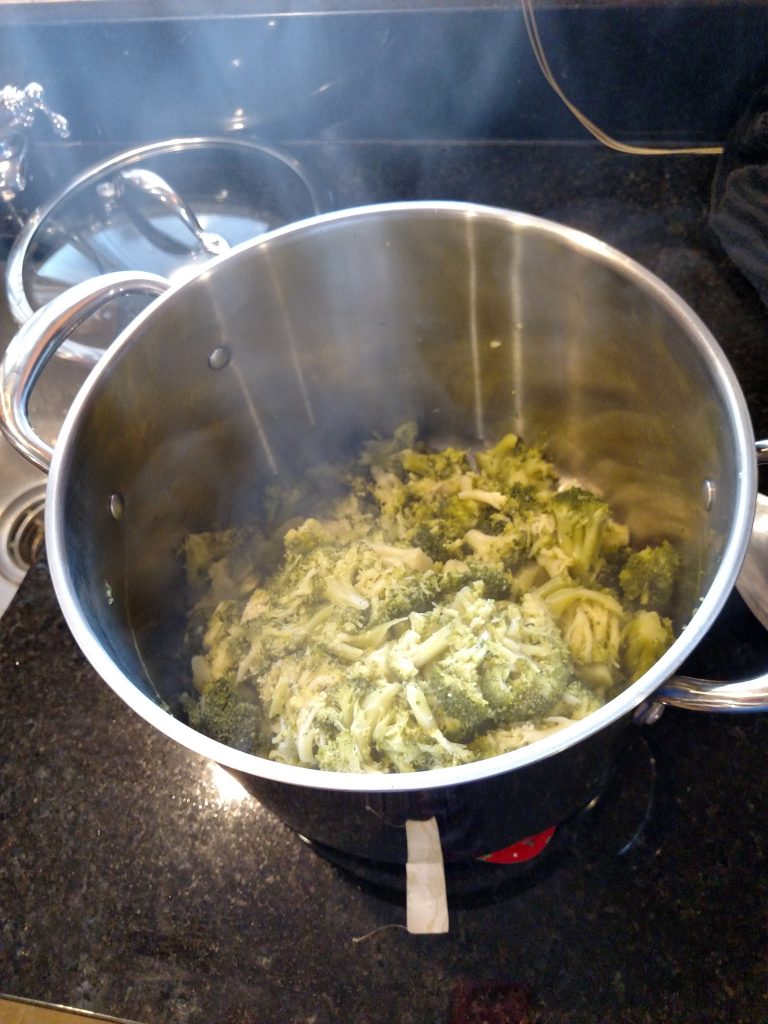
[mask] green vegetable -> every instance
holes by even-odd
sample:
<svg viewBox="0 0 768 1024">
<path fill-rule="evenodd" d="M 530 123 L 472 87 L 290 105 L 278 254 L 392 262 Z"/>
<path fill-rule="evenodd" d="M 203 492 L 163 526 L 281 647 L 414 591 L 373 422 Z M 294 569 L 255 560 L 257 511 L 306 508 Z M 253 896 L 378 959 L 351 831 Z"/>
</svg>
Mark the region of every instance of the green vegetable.
<svg viewBox="0 0 768 1024">
<path fill-rule="evenodd" d="M 476 462 L 480 472 L 479 482 L 481 487 L 506 493 L 514 493 L 517 488 L 531 488 L 535 494 L 548 494 L 557 483 L 557 475 L 553 464 L 546 459 L 539 448 L 524 445 L 516 435 L 508 434 L 493 447 L 476 453 Z"/>
<path fill-rule="evenodd" d="M 535 591 L 544 601 L 561 629 L 572 656 L 577 674 L 594 687 L 605 689 L 617 680 L 620 667 L 619 652 L 624 611 L 616 596 L 608 591 L 576 584 L 564 574 L 551 580 Z"/>
<path fill-rule="evenodd" d="M 679 567 L 662 544 L 654 555 L 630 552 L 627 532 L 600 497 L 577 486 L 561 488 L 554 468 L 539 449 L 524 446 L 514 434 L 477 453 L 449 447 L 432 452 L 418 441 L 414 426 L 406 423 L 390 438 L 368 441 L 356 466 L 318 471 L 314 504 L 309 479 L 282 489 L 271 483 L 264 501 L 265 527 L 189 537 L 185 545 L 190 583 L 196 602 L 188 622 L 196 696 L 187 698 L 186 711 L 191 725 L 225 742 L 288 763 L 329 770 L 360 772 L 414 771 L 465 763 L 524 745 L 592 711 L 651 665 L 673 640 L 670 621 L 661 617 Z"/>
<path fill-rule="evenodd" d="M 594 575 L 594 571 L 601 552 L 601 544 L 604 527 L 610 518 L 610 510 L 607 504 L 593 493 L 578 487 L 571 487 L 554 494 L 551 505 L 555 520 L 557 543 L 563 552 L 574 575 L 582 577 Z"/>
<path fill-rule="evenodd" d="M 622 629 L 622 664 L 628 680 L 632 682 L 639 678 L 657 661 L 673 642 L 674 638 L 671 621 L 662 617 L 655 611 L 638 611 Z"/>
<path fill-rule="evenodd" d="M 643 608 L 653 608 L 663 611 L 670 605 L 681 568 L 680 553 L 666 540 L 657 546 L 649 546 L 630 554 L 623 569 L 619 572 L 619 583 L 625 599 L 629 602 L 633 602 Z"/>
<path fill-rule="evenodd" d="M 233 747 L 250 752 L 257 752 L 264 742 L 269 742 L 268 723 L 257 697 L 247 699 L 235 691 L 224 678 L 212 679 L 206 687 L 202 698 L 196 700 L 187 695 L 182 701 L 191 726 Z"/>
</svg>

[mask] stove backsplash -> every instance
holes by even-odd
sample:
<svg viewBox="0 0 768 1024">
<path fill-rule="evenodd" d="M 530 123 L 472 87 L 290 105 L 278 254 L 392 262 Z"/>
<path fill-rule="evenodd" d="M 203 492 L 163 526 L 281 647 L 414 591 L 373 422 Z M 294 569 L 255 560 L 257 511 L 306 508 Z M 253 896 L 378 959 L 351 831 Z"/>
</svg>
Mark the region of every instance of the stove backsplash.
<svg viewBox="0 0 768 1024">
<path fill-rule="evenodd" d="M 576 141 L 590 138 L 546 82 L 534 58 L 518 3 L 439 8 L 417 4 L 397 11 L 303 8 L 276 14 L 182 17 L 165 13 L 163 4 L 152 4 L 153 17 L 134 18 L 131 4 L 9 3 L 0 8 L 5 23 L 0 38 L 0 84 L 43 83 L 48 104 L 68 118 L 72 134 L 66 143 L 57 142 L 42 119 L 31 128 L 27 189 L 15 202 L 23 216 L 82 166 L 137 143 L 182 135 L 243 133 L 248 136 L 281 143 L 430 142 L 537 140 Z M 750 96 L 768 81 L 768 4 L 719 2 L 544 4 L 539 0 L 535 9 L 541 39 L 553 72 L 570 99 L 607 133 L 623 140 L 655 145 L 708 145 L 722 143 Z M 14 231 L 8 211 L 0 219 L 0 235 Z"/>
</svg>

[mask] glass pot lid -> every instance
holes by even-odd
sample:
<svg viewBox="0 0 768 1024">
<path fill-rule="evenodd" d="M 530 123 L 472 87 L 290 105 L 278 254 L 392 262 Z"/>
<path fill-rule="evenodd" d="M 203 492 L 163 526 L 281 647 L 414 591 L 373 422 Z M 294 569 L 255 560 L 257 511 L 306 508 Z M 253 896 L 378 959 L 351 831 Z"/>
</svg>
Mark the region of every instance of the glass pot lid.
<svg viewBox="0 0 768 1024">
<path fill-rule="evenodd" d="M 166 140 L 126 151 L 89 168 L 31 215 L 12 247 L 6 266 L 6 287 L 9 306 L 16 321 L 22 323 L 51 298 L 80 281 L 114 270 L 142 270 L 173 278 L 226 251 L 230 247 L 279 226 L 323 211 L 331 206 L 329 193 L 294 156 L 275 147 L 247 140 L 203 137 Z"/>
</svg>

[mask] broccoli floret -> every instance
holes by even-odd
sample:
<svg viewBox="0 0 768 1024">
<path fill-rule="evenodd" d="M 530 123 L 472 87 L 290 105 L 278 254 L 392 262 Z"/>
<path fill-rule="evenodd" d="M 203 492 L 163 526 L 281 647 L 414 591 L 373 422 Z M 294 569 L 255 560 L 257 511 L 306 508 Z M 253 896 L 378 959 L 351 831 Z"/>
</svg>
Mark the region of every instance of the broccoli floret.
<svg viewBox="0 0 768 1024">
<path fill-rule="evenodd" d="M 462 539 L 462 550 L 472 559 L 513 571 L 528 557 L 530 538 L 529 532 L 510 521 L 500 533 L 489 534 L 477 529 L 468 530 Z"/>
<path fill-rule="evenodd" d="M 254 551 L 270 547 L 258 531 L 229 529 L 220 533 L 205 533 L 191 534 L 184 539 L 183 550 L 188 584 L 193 597 L 209 609 L 221 601 L 247 596 L 257 584 L 257 576 L 254 564 Z"/>
<path fill-rule="evenodd" d="M 408 473 L 418 477 L 426 477 L 442 481 L 459 477 L 471 470 L 468 455 L 466 451 L 448 447 L 434 452 L 418 451 L 412 448 L 407 448 L 400 452 L 399 459 L 402 468 Z"/>
<path fill-rule="evenodd" d="M 469 560 L 462 569 L 447 569 L 444 573 L 445 584 L 444 595 L 456 593 L 463 588 L 474 583 L 482 583 L 482 597 L 497 601 L 506 601 L 515 596 L 517 589 L 512 574 L 502 567 Z"/>
<path fill-rule="evenodd" d="M 312 552 L 319 547 L 323 547 L 331 542 L 331 536 L 327 528 L 320 520 L 313 518 L 308 518 L 286 531 L 283 541 L 286 558 L 293 556 L 305 556 Z"/>
<path fill-rule="evenodd" d="M 584 684 L 581 680 L 574 678 L 567 685 L 558 704 L 550 711 L 553 716 L 566 716 L 570 719 L 578 721 L 584 718 L 602 706 L 603 700 L 592 688 Z"/>
<path fill-rule="evenodd" d="M 186 537 L 183 544 L 183 555 L 188 583 L 193 590 L 203 590 L 210 581 L 210 568 L 212 564 L 226 557 L 236 542 L 237 531 L 231 529 L 217 532 L 206 532 L 191 534 Z"/>
<path fill-rule="evenodd" d="M 182 696 L 181 702 L 190 726 L 205 734 L 230 746 L 250 753 L 259 752 L 270 733 L 269 725 L 258 698 L 244 699 L 227 679 L 219 678 L 211 681 L 198 697 Z"/>
<path fill-rule="evenodd" d="M 656 546 L 649 546 L 630 554 L 623 569 L 619 573 L 619 584 L 626 600 L 646 609 L 654 609 L 663 614 L 669 609 L 681 568 L 681 556 L 668 540 Z"/>
<path fill-rule="evenodd" d="M 304 717 L 302 730 L 297 732 L 297 756 L 301 762 L 322 768 L 354 772 L 370 770 L 371 754 L 371 723 L 364 720 L 354 687 L 346 680 L 341 679 L 329 687 L 327 676 L 323 696 L 314 706 L 314 715 Z"/>
<path fill-rule="evenodd" d="M 482 587 L 475 584 L 460 591 L 449 607 L 460 614 L 456 620 L 450 620 L 449 650 L 431 662 L 424 673 L 424 689 L 441 729 L 451 739 L 467 742 L 482 729 L 510 722 L 541 718 L 552 708 L 573 676 L 571 661 L 561 634 L 543 602 L 528 594 L 520 606 L 510 603 L 498 604 L 482 596 Z"/>
<path fill-rule="evenodd" d="M 493 600 L 507 600 L 515 593 L 514 580 L 503 568 L 479 562 L 471 561 L 467 563 L 455 562 L 456 568 L 447 568 L 443 571 L 429 570 L 405 576 L 392 582 L 387 588 L 384 598 L 377 606 L 371 623 L 385 622 L 408 615 L 412 612 L 426 612 L 442 601 L 449 599 L 464 587 L 477 583 L 482 584 L 482 595 Z"/>
<path fill-rule="evenodd" d="M 533 506 L 523 509 L 501 495 L 472 488 L 466 488 L 454 494 L 434 494 L 407 506 L 403 517 L 404 537 L 425 550 L 437 561 L 445 561 L 459 556 L 467 548 L 466 535 L 498 536 L 503 534 L 516 536 L 515 549 L 526 544 L 529 534 L 526 517 L 532 514 Z"/>
<path fill-rule="evenodd" d="M 432 451 L 428 450 L 425 445 L 417 443 L 417 426 L 413 423 L 406 423 L 397 429 L 391 438 L 373 440 L 365 444 L 361 464 L 372 469 L 394 474 L 404 481 L 407 477 L 428 478 L 435 481 L 454 480 L 470 470 L 469 458 L 466 451 L 451 447 L 445 447 Z"/>
<path fill-rule="evenodd" d="M 619 650 L 625 610 L 611 592 L 571 584 L 567 577 L 553 579 L 539 588 L 537 594 L 542 597 L 561 630 L 580 677 L 597 688 L 607 687 L 616 680 L 620 664 Z"/>
<path fill-rule="evenodd" d="M 440 729 L 449 739 L 460 742 L 467 742 L 492 721 L 493 717 L 490 706 L 482 692 L 479 683 L 478 661 L 482 659 L 482 653 L 471 647 L 453 651 L 438 661 L 429 665 L 424 675 L 423 688 Z"/>
<path fill-rule="evenodd" d="M 520 606 L 510 605 L 505 609 L 503 633 L 497 629 L 488 646 L 487 655 L 480 668 L 481 688 L 492 709 L 495 725 L 531 719 L 536 720 L 547 714 L 560 697 L 573 675 L 573 665 L 561 633 L 544 602 L 532 594 L 523 596 Z"/>
<path fill-rule="evenodd" d="M 626 524 L 619 523 L 610 517 L 604 524 L 601 540 L 601 553 L 605 559 L 614 559 L 621 558 L 626 559 L 629 553 L 629 530 Z"/>
<path fill-rule="evenodd" d="M 464 763 L 475 759 L 466 745 L 450 741 L 440 730 L 430 708 L 426 697 L 418 686 L 406 686 L 401 688 L 402 698 L 395 709 L 384 717 L 374 729 L 373 736 L 376 745 L 377 765 L 380 771 L 418 771 Z"/>
<path fill-rule="evenodd" d="M 516 482 L 506 488 L 504 505 L 502 507 L 506 515 L 511 518 L 530 515 L 540 513 L 542 509 L 542 500 L 535 485 Z"/>
<path fill-rule="evenodd" d="M 621 657 L 623 668 L 630 682 L 634 682 L 653 666 L 672 644 L 674 637 L 671 621 L 667 618 L 662 618 L 656 611 L 637 611 L 624 627 L 621 636 Z"/>
<path fill-rule="evenodd" d="M 432 608 L 444 592 L 445 582 L 442 576 L 434 570 L 428 570 L 424 572 L 409 574 L 393 582 L 387 587 L 383 600 L 377 605 L 374 622 L 383 622 L 409 615 L 412 612 L 425 612 Z"/>
<path fill-rule="evenodd" d="M 317 744 L 314 750 L 314 766 L 331 771 L 360 772 L 371 771 L 370 766 L 366 762 L 353 734 L 349 731 L 338 731 L 328 737 L 324 737 Z"/>
<path fill-rule="evenodd" d="M 489 490 L 496 490 L 508 493 L 518 487 L 531 488 L 537 496 L 549 493 L 554 487 L 557 477 L 553 464 L 546 459 L 539 448 L 522 444 L 517 436 L 511 433 L 506 435 L 493 447 L 475 453 L 475 457 L 479 470 L 479 486 Z"/>
<path fill-rule="evenodd" d="M 375 438 L 364 443 L 360 462 L 363 466 L 380 468 L 390 472 L 399 468 L 401 464 L 399 457 L 401 452 L 405 449 L 411 449 L 416 442 L 418 427 L 414 422 L 410 421 L 399 426 L 390 438 Z"/>
<path fill-rule="evenodd" d="M 557 544 L 567 558 L 572 571 L 578 576 L 585 576 L 594 572 L 601 553 L 601 544 L 606 525 L 610 519 L 610 510 L 607 504 L 595 494 L 579 487 L 571 487 L 554 494 L 551 505 L 555 520 Z"/>
<path fill-rule="evenodd" d="M 245 637 L 238 628 L 244 607 L 243 601 L 225 600 L 218 603 L 210 615 L 204 637 L 204 647 L 211 652 L 208 659 L 210 675 L 215 678 L 234 677 L 241 659 L 247 651 L 248 645 Z"/>
<path fill-rule="evenodd" d="M 578 720 L 585 717 L 602 706 L 603 701 L 578 681 L 572 680 L 568 684 L 558 702 L 538 721 L 525 720 L 518 722 L 511 722 L 499 727 L 493 728 L 473 739 L 469 745 L 472 752 L 477 758 L 485 758 L 495 756 L 531 743 L 552 732 L 556 731 L 569 722 Z"/>
<path fill-rule="evenodd" d="M 457 537 L 452 535 L 452 531 L 450 527 L 445 530 L 441 530 L 439 520 L 431 518 L 422 521 L 414 527 L 409 535 L 409 540 L 421 549 L 436 562 L 444 562 L 455 556 Z M 459 533 L 458 538 L 460 543 L 460 538 L 463 534 Z"/>
<path fill-rule="evenodd" d="M 409 521 L 406 530 L 406 537 L 412 543 L 422 548 L 437 561 L 445 561 L 455 556 L 461 545 L 462 539 L 467 532 L 486 520 L 486 514 L 474 500 L 455 495 L 450 495 L 414 505 L 410 509 Z"/>
<path fill-rule="evenodd" d="M 418 475 L 412 472 L 384 470 L 374 467 L 369 488 L 370 497 L 375 506 L 375 515 L 385 537 L 393 543 L 418 545 L 431 555 L 435 560 L 442 561 L 451 556 L 466 531 L 487 519 L 489 512 L 488 506 L 461 495 L 462 491 L 472 483 L 463 453 L 454 452 L 455 470 L 446 477 L 442 475 L 451 467 L 445 460 L 429 466 L 432 454 L 409 452 L 415 458 L 417 454 L 424 463 L 422 467 L 426 475 Z"/>
</svg>

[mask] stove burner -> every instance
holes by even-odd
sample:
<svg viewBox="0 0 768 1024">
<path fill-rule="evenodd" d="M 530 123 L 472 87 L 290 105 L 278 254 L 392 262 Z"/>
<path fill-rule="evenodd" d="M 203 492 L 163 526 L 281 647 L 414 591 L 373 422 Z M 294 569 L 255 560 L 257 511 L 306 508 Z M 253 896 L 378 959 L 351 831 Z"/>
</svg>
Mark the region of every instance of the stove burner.
<svg viewBox="0 0 768 1024">
<path fill-rule="evenodd" d="M 568 862 L 590 863 L 600 859 L 639 856 L 654 847 L 668 827 L 672 808 L 672 784 L 667 765 L 653 741 L 651 729 L 638 729 L 611 771 L 601 792 L 573 818 L 476 860 L 445 863 L 445 874 L 449 904 L 457 908 L 487 906 L 512 897 L 536 885 Z M 406 877 L 404 865 L 374 862 L 347 854 L 311 840 L 300 837 L 318 854 L 334 866 L 343 877 L 386 902 L 403 905 L 406 897 Z"/>
<path fill-rule="evenodd" d="M 45 485 L 43 484 L 19 495 L 0 512 L 0 575 L 15 584 L 20 583 L 27 571 L 35 561 L 43 542 L 43 515 L 45 492 Z"/>
</svg>

